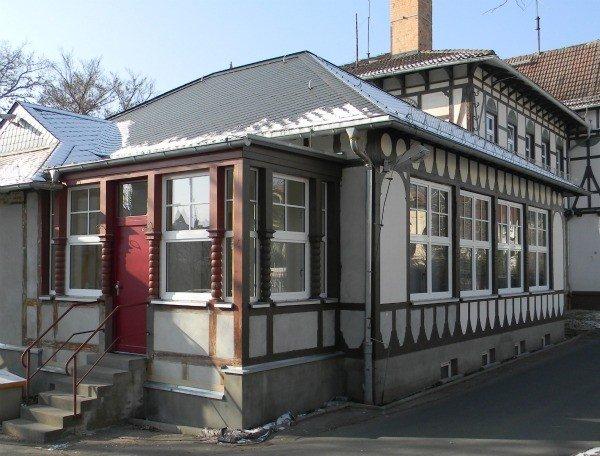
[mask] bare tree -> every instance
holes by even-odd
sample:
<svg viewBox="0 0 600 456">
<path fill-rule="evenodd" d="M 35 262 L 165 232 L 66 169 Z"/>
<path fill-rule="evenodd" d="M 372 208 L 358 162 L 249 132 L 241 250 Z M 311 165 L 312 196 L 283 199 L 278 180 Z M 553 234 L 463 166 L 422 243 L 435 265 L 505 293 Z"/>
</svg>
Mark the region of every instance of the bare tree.
<svg viewBox="0 0 600 456">
<path fill-rule="evenodd" d="M 34 53 L 27 50 L 27 44 L 22 44 L 13 48 L 8 42 L 0 41 L 0 109 L 7 109 L 15 100 L 27 100 L 33 98 L 38 90 L 42 87 L 45 81 L 44 70 L 48 67 L 48 63 L 43 59 L 37 58 Z"/>
<path fill-rule="evenodd" d="M 105 116 L 133 106 L 148 99 L 154 93 L 154 82 L 148 78 L 127 70 L 127 77 L 123 78 L 115 73 L 107 73 L 102 66 L 101 58 L 94 58 L 87 60 L 76 60 L 71 53 L 62 52 L 59 62 L 52 64 L 50 77 L 43 89 L 39 100 L 42 104 L 86 115 Z"/>
<path fill-rule="evenodd" d="M 149 99 L 154 93 L 154 82 L 146 76 L 135 73 L 131 70 L 127 68 L 127 78 L 123 79 L 117 75 L 113 75 L 115 83 L 114 89 L 116 100 L 116 108 L 120 111 L 128 109 Z"/>
</svg>

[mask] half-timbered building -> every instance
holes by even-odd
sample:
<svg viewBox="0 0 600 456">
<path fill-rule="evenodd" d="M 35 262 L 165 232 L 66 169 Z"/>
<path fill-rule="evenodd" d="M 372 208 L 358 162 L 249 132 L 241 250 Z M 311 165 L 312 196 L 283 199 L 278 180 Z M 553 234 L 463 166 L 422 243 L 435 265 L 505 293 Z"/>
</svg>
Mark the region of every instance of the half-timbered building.
<svg viewBox="0 0 600 456">
<path fill-rule="evenodd" d="M 336 395 L 378 405 L 563 340 L 566 285 L 563 197 L 588 195 L 556 168 L 514 152 L 498 139 L 510 99 L 495 87 L 496 137 L 487 136 L 476 129 L 476 101 L 458 103 L 455 115 L 470 119 L 464 126 L 426 112 L 306 51 L 208 75 L 103 121 L 26 103 L 16 103 L 0 123 L 0 226 L 3 257 L 0 263 L 0 310 L 12 324 L 0 326 L 0 364 L 27 376 L 27 403 L 19 419 L 3 423 L 5 432 L 40 440 L 58 435 L 67 427 L 77 429 L 102 425 L 130 416 L 185 425 L 246 428 L 270 420 L 285 411 L 310 411 Z M 546 134 L 555 145 L 563 128 L 579 128 L 580 118 L 537 88 L 526 94 L 540 102 L 516 107 L 519 148 L 524 146 L 527 121 L 533 122 L 539 153 Z M 461 89 L 473 94 L 477 71 L 469 68 L 463 77 Z M 488 106 L 482 88 L 492 80 L 481 77 L 481 101 Z"/>
<path fill-rule="evenodd" d="M 589 195 L 570 199 L 567 206 L 568 224 L 569 264 L 570 302 L 574 307 L 598 308 L 600 304 L 600 285 L 597 272 L 600 267 L 600 71 L 600 41 L 596 41 L 512 58 L 506 61 L 551 93 L 587 121 L 588 128 L 574 132 L 569 138 L 569 171 L 573 180 L 590 193 Z"/>
</svg>

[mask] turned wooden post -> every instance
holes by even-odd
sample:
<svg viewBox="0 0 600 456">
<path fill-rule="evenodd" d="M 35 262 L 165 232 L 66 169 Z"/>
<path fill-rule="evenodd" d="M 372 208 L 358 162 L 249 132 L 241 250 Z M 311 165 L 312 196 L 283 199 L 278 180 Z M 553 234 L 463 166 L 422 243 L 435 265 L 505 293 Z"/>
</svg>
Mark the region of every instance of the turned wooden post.
<svg viewBox="0 0 600 456">
<path fill-rule="evenodd" d="M 54 269 L 55 293 L 60 296 L 65 294 L 66 282 L 65 276 L 66 270 L 66 263 L 67 227 L 67 208 L 68 190 L 65 188 L 56 193 L 54 203 L 53 236 L 53 241 L 55 246 Z"/>
<path fill-rule="evenodd" d="M 161 227 L 162 181 L 161 183 L 161 175 L 155 174 L 149 174 L 147 183 L 148 189 L 146 238 L 149 245 L 149 255 L 148 259 L 149 265 L 148 289 L 149 299 L 151 300 L 160 298 L 159 275 L 160 267 L 159 263 L 160 259 L 160 244 L 162 236 Z"/>
<path fill-rule="evenodd" d="M 222 265 L 224 230 L 220 229 L 209 229 L 208 232 L 212 241 L 211 248 L 211 290 L 212 302 L 214 303 L 223 301 L 223 274 Z"/>
</svg>

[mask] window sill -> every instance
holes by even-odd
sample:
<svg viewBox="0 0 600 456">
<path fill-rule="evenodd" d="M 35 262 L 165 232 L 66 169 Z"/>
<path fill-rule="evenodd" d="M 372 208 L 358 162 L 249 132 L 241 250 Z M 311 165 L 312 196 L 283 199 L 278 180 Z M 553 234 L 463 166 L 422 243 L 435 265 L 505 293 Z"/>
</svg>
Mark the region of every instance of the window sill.
<svg viewBox="0 0 600 456">
<path fill-rule="evenodd" d="M 297 306 L 308 305 L 318 304 L 325 303 L 333 303 L 338 302 L 337 299 L 331 299 L 317 298 L 315 299 L 309 299 L 294 301 L 284 301 L 274 302 L 274 306 L 277 307 Z M 265 303 L 260 303 L 263 304 Z"/>
<path fill-rule="evenodd" d="M 101 297 L 79 296 L 71 296 L 67 295 L 55 296 L 43 295 L 45 296 L 39 296 L 38 299 L 40 301 L 46 301 L 71 302 L 92 303 L 103 302 L 103 299 Z"/>
<path fill-rule="evenodd" d="M 159 305 L 179 307 L 187 307 L 202 308 L 206 308 L 208 303 L 204 301 L 184 301 L 162 300 L 151 300 L 150 303 L 152 305 Z"/>
<path fill-rule="evenodd" d="M 452 303 L 459 302 L 461 298 L 448 297 L 450 298 L 440 298 L 425 300 L 412 300 L 409 302 L 413 305 L 418 306 L 423 306 L 437 304 L 448 303 Z"/>
<path fill-rule="evenodd" d="M 213 304 L 213 307 L 221 309 L 233 309 L 233 303 L 231 302 L 218 302 Z"/>
<path fill-rule="evenodd" d="M 469 302 L 483 300 L 495 299 L 499 297 L 497 294 L 486 294 L 482 295 L 477 295 L 465 296 L 460 298 L 461 302 Z"/>
<path fill-rule="evenodd" d="M 501 298 L 509 298 L 524 297 L 529 296 L 529 293 L 525 292 L 509 292 L 507 293 L 500 293 L 499 296 Z"/>
</svg>

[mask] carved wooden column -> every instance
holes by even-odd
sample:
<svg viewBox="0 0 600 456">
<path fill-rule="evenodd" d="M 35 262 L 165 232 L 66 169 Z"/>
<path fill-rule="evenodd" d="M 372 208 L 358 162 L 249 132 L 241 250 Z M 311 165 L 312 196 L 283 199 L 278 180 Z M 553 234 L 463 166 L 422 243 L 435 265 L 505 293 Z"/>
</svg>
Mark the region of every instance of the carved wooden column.
<svg viewBox="0 0 600 456">
<path fill-rule="evenodd" d="M 259 240 L 260 262 L 260 278 L 259 297 L 259 301 L 263 303 L 271 303 L 271 244 L 274 232 L 274 230 L 263 229 L 257 232 L 258 242 Z"/>
<path fill-rule="evenodd" d="M 66 286 L 66 281 L 65 277 L 66 269 L 66 263 L 67 227 L 67 207 L 68 191 L 66 188 L 57 192 L 54 199 L 53 237 L 53 241 L 55 246 L 54 267 L 54 271 L 55 293 L 60 296 L 65 294 Z"/>
<path fill-rule="evenodd" d="M 309 218 L 310 222 L 309 229 L 310 271 L 310 299 L 320 298 L 321 294 L 321 245 L 324 234 L 322 223 L 323 194 L 322 187 L 322 182 L 314 178 L 309 180 Z"/>
<path fill-rule="evenodd" d="M 145 235 L 149 245 L 149 256 L 148 260 L 149 264 L 148 292 L 150 301 L 151 300 L 160 298 L 160 262 L 160 245 L 162 236 L 161 227 L 161 220 L 162 188 L 161 175 L 153 174 L 149 174 L 147 184 L 148 191 L 147 210 L 147 225 Z"/>
<path fill-rule="evenodd" d="M 310 298 L 319 298 L 322 292 L 321 287 L 321 246 L 323 235 L 321 234 L 309 234 L 310 258 Z"/>
<path fill-rule="evenodd" d="M 105 301 L 111 298 L 113 294 L 113 272 L 114 225 L 115 203 L 116 205 L 115 190 L 115 183 L 106 180 L 102 180 L 99 185 L 100 193 L 100 209 L 102 218 L 99 229 L 99 237 L 102 245 L 101 250 L 101 287 L 102 295 Z"/>
<path fill-rule="evenodd" d="M 101 288 L 102 294 L 105 299 L 112 295 L 113 292 L 112 287 L 112 266 L 113 258 L 114 236 L 111 234 L 102 234 L 99 236 L 102 245 L 101 248 Z"/>
<path fill-rule="evenodd" d="M 222 265 L 224 230 L 220 229 L 209 229 L 208 232 L 212 241 L 211 248 L 211 294 L 213 303 L 219 302 L 223 302 L 223 274 Z"/>
</svg>

